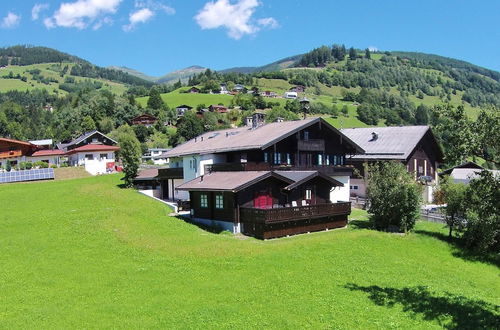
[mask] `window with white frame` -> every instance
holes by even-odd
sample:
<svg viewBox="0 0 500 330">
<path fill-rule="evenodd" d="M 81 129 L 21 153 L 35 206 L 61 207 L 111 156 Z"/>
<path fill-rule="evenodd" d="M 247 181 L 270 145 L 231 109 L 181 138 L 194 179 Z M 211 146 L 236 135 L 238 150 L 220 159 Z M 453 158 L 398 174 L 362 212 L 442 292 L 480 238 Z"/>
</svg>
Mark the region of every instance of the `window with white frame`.
<svg viewBox="0 0 500 330">
<path fill-rule="evenodd" d="M 94 159 L 93 154 L 86 154 L 85 157 L 86 160 L 93 160 Z"/>
<path fill-rule="evenodd" d="M 207 208 L 208 206 L 208 195 L 206 194 L 201 194 L 200 197 L 200 207 L 203 208 Z"/>
<path fill-rule="evenodd" d="M 306 189 L 305 194 L 305 199 L 307 200 L 311 200 L 312 198 L 312 190 L 310 189 Z"/>
<path fill-rule="evenodd" d="M 223 209 L 224 207 L 224 200 L 223 195 L 219 195 L 221 194 L 215 196 L 215 208 L 218 209 Z"/>
<path fill-rule="evenodd" d="M 105 152 L 104 154 L 100 154 L 100 159 L 105 159 L 103 160 L 107 159 L 107 155 Z"/>
</svg>

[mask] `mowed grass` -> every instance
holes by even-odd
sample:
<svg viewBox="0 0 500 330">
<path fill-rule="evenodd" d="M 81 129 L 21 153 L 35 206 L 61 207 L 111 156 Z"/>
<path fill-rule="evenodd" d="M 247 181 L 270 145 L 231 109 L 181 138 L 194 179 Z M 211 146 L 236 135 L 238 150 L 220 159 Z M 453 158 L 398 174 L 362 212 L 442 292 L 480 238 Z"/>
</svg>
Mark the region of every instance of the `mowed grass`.
<svg viewBox="0 0 500 330">
<path fill-rule="evenodd" d="M 113 175 L 71 180 L 0 186 L 1 211 L 0 216 L 0 328 L 306 328 L 350 328 L 366 329 L 391 328 L 424 329 L 450 325 L 474 328 L 482 325 L 490 328 L 499 317 L 496 307 L 500 302 L 498 268 L 492 264 L 469 261 L 454 255 L 456 251 L 445 242 L 437 238 L 443 230 L 441 225 L 423 222 L 416 225 L 419 232 L 406 237 L 364 229 L 366 212 L 354 210 L 349 228 L 266 241 L 223 234 L 212 234 L 179 219 L 167 216 L 170 211 L 167 207 L 132 190 L 119 188 L 120 176 Z"/>
<path fill-rule="evenodd" d="M 215 105 L 221 103 L 227 107 L 234 96 L 228 95 L 213 94 L 191 93 L 181 93 L 180 91 L 186 89 L 184 88 L 167 93 L 161 94 L 162 99 L 169 107 L 174 108 L 180 105 L 188 105 L 194 108 L 200 104 L 205 104 L 207 107 L 213 104 Z M 141 106 L 146 107 L 149 97 L 141 97 L 136 99 L 136 100 Z"/>
</svg>

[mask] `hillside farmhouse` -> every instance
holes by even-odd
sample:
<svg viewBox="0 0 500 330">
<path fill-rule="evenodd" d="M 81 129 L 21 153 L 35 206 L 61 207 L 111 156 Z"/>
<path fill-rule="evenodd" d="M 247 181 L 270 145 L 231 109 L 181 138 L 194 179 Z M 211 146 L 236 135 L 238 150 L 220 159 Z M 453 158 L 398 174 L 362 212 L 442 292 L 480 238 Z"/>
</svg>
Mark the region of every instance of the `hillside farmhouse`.
<svg viewBox="0 0 500 330">
<path fill-rule="evenodd" d="M 150 127 L 156 124 L 158 120 L 158 118 L 152 115 L 148 114 L 143 114 L 136 117 L 131 120 L 132 125 L 141 125 L 146 127 Z"/>
<path fill-rule="evenodd" d="M 188 105 L 183 104 L 176 107 L 177 118 L 183 117 L 187 111 L 188 111 L 194 108 Z"/>
<path fill-rule="evenodd" d="M 350 212 L 349 189 L 352 167 L 346 165 L 346 158 L 365 151 L 320 117 L 306 120 L 253 125 L 260 122 L 256 117 L 251 126 L 205 133 L 165 153 L 170 163 L 170 169 L 161 169 L 156 173 L 141 173 L 136 180 L 136 184 L 157 191 L 152 193 L 165 199 L 189 200 L 192 219 L 199 222 L 220 226 L 236 233 L 240 232 L 261 238 L 269 238 L 345 226 Z"/>
<path fill-rule="evenodd" d="M 432 132 L 429 126 L 401 126 L 397 127 L 355 128 L 341 130 L 342 133 L 365 150 L 364 154 L 356 155 L 347 160 L 347 164 L 352 165 L 360 174 L 352 177 L 350 191 L 352 196 L 366 197 L 366 177 L 365 166 L 380 161 L 398 161 L 405 165 L 408 171 L 413 175 L 415 179 L 425 183 L 424 201 L 428 202 L 432 201 L 433 188 L 438 182 L 438 175 L 437 170 L 439 163 L 443 161 L 443 153 Z"/>
</svg>

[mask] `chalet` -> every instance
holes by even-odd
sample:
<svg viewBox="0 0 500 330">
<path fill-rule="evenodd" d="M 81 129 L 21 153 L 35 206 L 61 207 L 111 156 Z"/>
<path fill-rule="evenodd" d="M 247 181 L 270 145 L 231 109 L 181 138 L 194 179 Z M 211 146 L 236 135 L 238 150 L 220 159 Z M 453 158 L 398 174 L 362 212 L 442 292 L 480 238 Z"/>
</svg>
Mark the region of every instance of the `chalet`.
<svg viewBox="0 0 500 330">
<path fill-rule="evenodd" d="M 191 93 L 195 94 L 200 93 L 200 89 L 194 86 L 192 87 L 186 92 Z"/>
<path fill-rule="evenodd" d="M 270 238 L 310 231 L 327 229 L 345 225 L 350 210 L 349 189 L 352 167 L 346 166 L 346 158 L 359 153 L 363 153 L 363 149 L 321 118 L 311 118 L 304 120 L 264 124 L 256 118 L 248 126 L 205 133 L 165 153 L 169 159 L 170 167 L 161 173 L 160 188 L 163 196 L 190 201 L 192 217 L 195 221 L 221 225 L 229 228 L 234 232 L 241 232 L 261 238 Z"/>
<path fill-rule="evenodd" d="M 158 120 L 158 118 L 152 115 L 148 114 L 143 114 L 136 117 L 131 120 L 132 125 L 140 125 L 148 127 L 150 127 L 156 124 Z"/>
<path fill-rule="evenodd" d="M 183 104 L 176 107 L 176 111 L 177 115 L 178 118 L 183 117 L 187 111 L 189 111 L 194 108 L 188 105 Z"/>
<path fill-rule="evenodd" d="M 226 106 L 220 105 L 211 105 L 210 104 L 209 109 L 210 112 L 225 113 L 229 110 L 228 109 Z"/>
<path fill-rule="evenodd" d="M 120 149 L 117 145 L 116 147 L 117 142 L 98 131 L 92 131 L 86 133 L 67 143 L 62 143 L 58 144 L 58 149 L 63 150 L 68 157 L 68 162 L 70 166 L 84 166 L 86 171 L 93 175 L 109 173 L 113 172 L 115 167 L 115 152 Z"/>
<path fill-rule="evenodd" d="M 149 148 L 148 150 L 142 157 L 143 162 L 151 161 L 156 165 L 163 165 L 168 163 L 168 159 L 162 155 L 171 149 L 161 148 Z"/>
<path fill-rule="evenodd" d="M 235 84 L 235 85 L 232 90 L 233 92 L 240 93 L 244 91 L 245 90 L 245 86 L 241 84 Z"/>
<path fill-rule="evenodd" d="M 414 178 L 427 183 L 424 195 L 424 201 L 432 201 L 432 187 L 437 184 L 438 180 L 437 168 L 439 164 L 443 159 L 443 153 L 429 126 L 400 126 L 398 127 L 382 127 L 360 128 L 345 129 L 341 130 L 343 134 L 362 147 L 366 152 L 361 155 L 356 155 L 348 160 L 346 163 L 352 165 L 359 171 L 359 175 L 351 178 L 351 195 L 362 197 L 366 197 L 366 180 L 365 165 L 381 161 L 398 161 L 404 164 L 409 172 L 413 174 Z"/>
<path fill-rule="evenodd" d="M 298 85 L 293 87 L 288 91 L 293 92 L 300 93 L 304 93 L 306 88 L 305 86 Z"/>
<path fill-rule="evenodd" d="M 53 140 L 48 140 L 32 141 L 28 142 L 4 138 L 0 138 L 0 167 L 4 167 L 8 159 L 12 167 L 16 167 L 22 162 L 36 162 L 41 161 L 46 162 L 49 166 L 54 165 L 59 166 L 61 161 L 61 157 L 66 154 L 60 150 L 52 150 L 48 149 L 47 144 L 51 145 Z"/>
<path fill-rule="evenodd" d="M 459 165 L 445 170 L 438 174 L 441 177 L 448 176 L 456 183 L 461 183 L 468 184 L 471 180 L 479 177 L 479 173 L 485 169 L 481 166 L 473 162 L 466 162 Z M 495 175 L 500 175 L 500 170 L 487 170 L 492 172 L 494 176 Z"/>
<path fill-rule="evenodd" d="M 297 99 L 298 97 L 298 96 L 297 92 L 285 92 L 284 94 L 284 98 L 289 99 Z"/>
</svg>

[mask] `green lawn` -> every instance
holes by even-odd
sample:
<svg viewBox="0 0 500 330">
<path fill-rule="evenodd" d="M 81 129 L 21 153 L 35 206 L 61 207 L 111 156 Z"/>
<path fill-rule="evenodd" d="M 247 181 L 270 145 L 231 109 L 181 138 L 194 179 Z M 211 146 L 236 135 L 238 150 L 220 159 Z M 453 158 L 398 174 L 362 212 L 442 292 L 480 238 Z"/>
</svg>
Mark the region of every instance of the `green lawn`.
<svg viewBox="0 0 500 330">
<path fill-rule="evenodd" d="M 500 288 L 498 267 L 492 264 L 464 259 L 439 236 L 444 230 L 441 225 L 424 222 L 417 223 L 417 232 L 406 237 L 365 229 L 365 212 L 357 210 L 352 215 L 350 228 L 267 241 L 211 233 L 167 215 L 170 211 L 165 206 L 131 190 L 118 188 L 120 176 L 114 175 L 71 180 L 0 186 L 0 328 L 289 328 L 325 328 L 368 329 L 391 328 L 422 329 L 447 327 L 492 328 L 499 323 Z"/>
<path fill-rule="evenodd" d="M 200 104 L 204 104 L 208 107 L 209 105 L 221 103 L 228 106 L 233 97 L 234 96 L 229 95 L 211 94 L 204 94 L 180 93 L 178 89 L 174 91 L 169 93 L 161 94 L 162 99 L 169 107 L 174 108 L 180 105 L 186 104 L 194 108 L 195 107 Z M 144 107 L 147 105 L 147 101 L 150 97 L 142 97 L 136 99 L 139 104 Z"/>
</svg>

